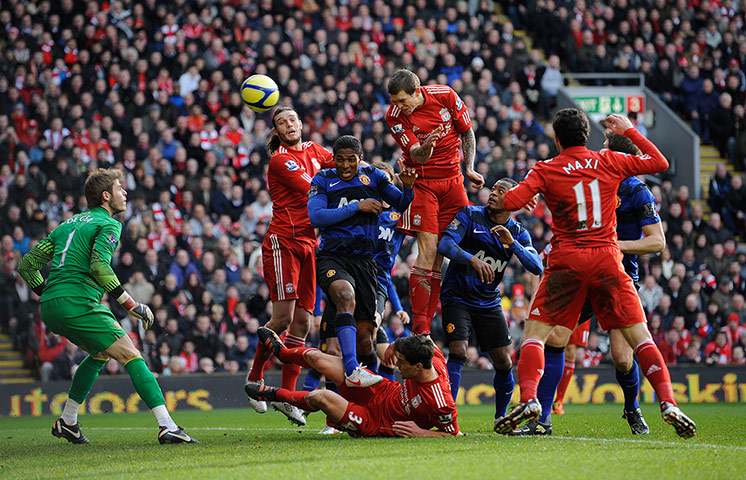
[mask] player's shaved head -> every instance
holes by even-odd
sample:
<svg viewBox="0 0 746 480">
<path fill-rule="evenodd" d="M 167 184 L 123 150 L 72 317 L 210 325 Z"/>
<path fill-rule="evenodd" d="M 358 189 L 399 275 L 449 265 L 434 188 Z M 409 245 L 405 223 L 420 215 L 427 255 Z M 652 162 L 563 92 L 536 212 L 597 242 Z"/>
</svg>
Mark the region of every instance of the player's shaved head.
<svg viewBox="0 0 746 480">
<path fill-rule="evenodd" d="M 498 180 L 497 180 L 496 184 L 500 183 L 504 184 L 507 188 L 508 190 L 512 188 L 517 185 L 518 185 L 518 182 L 512 178 L 508 177 L 504 177 Z"/>
<path fill-rule="evenodd" d="M 425 335 L 411 335 L 411 336 L 397 339 L 394 345 L 395 351 L 399 353 L 412 365 L 419 363 L 425 368 L 428 369 L 432 367 L 432 361 L 435 346 L 429 336 Z"/>
<path fill-rule="evenodd" d="M 590 125 L 586 114 L 581 110 L 574 108 L 566 108 L 558 111 L 552 123 L 556 139 L 562 148 L 569 148 L 575 146 L 586 146 L 590 135 Z"/>
<path fill-rule="evenodd" d="M 388 87 L 388 93 L 391 95 L 395 95 L 402 91 L 411 96 L 421 84 L 419 77 L 414 73 L 405 69 L 400 69 L 393 74 L 389 80 Z"/>
</svg>

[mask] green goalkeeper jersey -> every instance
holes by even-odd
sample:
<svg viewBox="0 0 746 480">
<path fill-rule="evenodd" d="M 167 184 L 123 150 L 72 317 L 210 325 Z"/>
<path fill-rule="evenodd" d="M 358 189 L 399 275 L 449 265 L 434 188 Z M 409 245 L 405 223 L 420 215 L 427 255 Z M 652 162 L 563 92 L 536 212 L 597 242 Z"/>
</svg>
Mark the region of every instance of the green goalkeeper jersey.
<svg viewBox="0 0 746 480">
<path fill-rule="evenodd" d="M 42 301 L 63 297 L 81 297 L 100 302 L 105 292 L 110 292 L 121 285 L 110 265 L 113 253 L 118 243 L 122 228 L 121 223 L 111 217 L 107 210 L 101 207 L 96 207 L 88 211 L 75 215 L 60 225 L 25 255 L 17 271 L 33 289 L 45 283 L 40 271 L 51 259 L 52 267 L 42 297 Z"/>
</svg>

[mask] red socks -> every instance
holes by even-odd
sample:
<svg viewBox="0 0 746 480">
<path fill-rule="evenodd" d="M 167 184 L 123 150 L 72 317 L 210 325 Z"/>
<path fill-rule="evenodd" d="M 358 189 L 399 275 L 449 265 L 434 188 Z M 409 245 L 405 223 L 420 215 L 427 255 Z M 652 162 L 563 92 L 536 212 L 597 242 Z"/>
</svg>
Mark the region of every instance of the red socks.
<svg viewBox="0 0 746 480">
<path fill-rule="evenodd" d="M 409 280 L 410 292 L 410 300 L 412 307 L 412 325 L 414 334 L 426 334 L 430 332 L 432 317 L 428 319 L 427 315 L 430 308 L 432 288 L 432 270 L 428 270 L 418 267 L 412 267 Z"/>
<path fill-rule="evenodd" d="M 305 352 L 316 349 L 309 347 L 297 347 L 295 348 L 287 348 L 282 350 L 279 355 L 281 361 L 298 366 L 298 370 L 302 367 L 309 368 L 313 368 L 306 360 L 304 356 Z M 291 366 L 286 364 L 283 368 L 283 371 L 285 366 Z"/>
<path fill-rule="evenodd" d="M 520 357 L 517 368 L 519 379 L 521 398 L 521 402 L 526 402 L 531 399 L 537 397 L 537 390 L 539 382 L 544 372 L 545 361 L 544 356 L 544 346 L 541 341 L 534 339 L 529 339 L 524 341 L 521 348 Z"/>
<path fill-rule="evenodd" d="M 642 371 L 654 389 L 659 401 L 664 401 L 676 405 L 674 398 L 671 384 L 670 375 L 664 360 L 658 348 L 652 340 L 645 340 L 635 348 L 635 352 Z"/>
<path fill-rule="evenodd" d="M 297 383 L 297 380 L 301 372 L 301 366 L 294 363 L 282 366 L 281 387 L 288 390 L 295 391 Z M 284 341 L 285 345 L 289 348 L 301 347 L 305 346 L 305 339 L 288 334 L 285 335 Z"/>
<path fill-rule="evenodd" d="M 559 384 L 556 392 L 555 401 L 559 403 L 564 403 L 564 400 L 566 392 L 573 375 L 575 368 L 575 363 L 566 361 L 564 367 L 563 375 Z"/>
<path fill-rule="evenodd" d="M 319 410 L 312 407 L 306 402 L 305 397 L 310 392 L 304 391 L 292 391 L 282 388 L 276 392 L 278 402 L 279 401 L 288 403 L 308 412 L 314 412 Z"/>
<path fill-rule="evenodd" d="M 431 277 L 431 290 L 430 299 L 428 307 L 428 311 L 427 316 L 428 322 L 431 322 L 435 315 L 438 306 L 440 301 L 439 297 L 441 290 L 441 272 L 433 270 Z"/>
<path fill-rule="evenodd" d="M 252 382 L 261 382 L 263 378 L 263 371 L 265 363 L 269 356 L 269 353 L 261 342 L 258 342 L 253 364 L 248 376 L 248 380 Z"/>
</svg>

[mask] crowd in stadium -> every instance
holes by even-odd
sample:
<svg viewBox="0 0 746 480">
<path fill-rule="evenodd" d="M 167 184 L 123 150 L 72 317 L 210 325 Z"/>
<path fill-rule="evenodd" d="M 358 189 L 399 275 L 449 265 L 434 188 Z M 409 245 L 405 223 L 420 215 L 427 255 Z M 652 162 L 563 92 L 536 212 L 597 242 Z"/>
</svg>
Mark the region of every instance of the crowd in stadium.
<svg viewBox="0 0 746 480">
<path fill-rule="evenodd" d="M 151 307 L 157 322 L 146 332 L 115 301 L 107 301 L 156 373 L 174 375 L 192 372 L 247 371 L 257 346 L 257 329 L 269 320 L 271 308 L 259 250 L 273 211 L 265 181 L 269 116 L 243 108 L 238 87 L 249 74 L 264 73 L 275 79 L 281 90 L 281 105 L 293 105 L 304 121 L 304 138 L 329 147 L 339 135 L 352 134 L 362 139 L 365 160 L 395 162 L 400 155 L 383 118 L 389 103 L 386 81 L 396 68 L 412 68 L 424 83 L 448 84 L 460 95 L 470 112 L 477 140 L 476 170 L 484 176 L 486 189 L 467 191 L 473 204 L 485 204 L 491 187 L 502 176 L 520 181 L 534 163 L 556 155 L 549 118 L 565 71 L 644 72 L 647 84 L 741 171 L 746 151 L 744 120 L 746 48 L 744 6 L 731 0 L 677 1 L 655 0 L 499 2 L 511 21 L 500 20 L 493 1 L 406 0 L 293 1 L 110 1 L 6 2 L 0 11 L 0 256 L 0 326 L 43 379 L 68 379 L 84 355 L 75 346 L 46 330 L 39 313 L 39 300 L 15 272 L 22 255 L 62 221 L 87 208 L 81 189 L 87 173 L 98 167 L 122 169 L 129 198 L 121 242 L 114 261 L 114 270 L 132 296 Z M 746 364 L 746 249 L 736 242 L 746 242 L 746 190 L 740 173 L 730 174 L 722 165 L 703 194 L 711 213 L 690 201 L 688 188 L 665 175 L 651 187 L 666 231 L 667 247 L 660 255 L 641 259 L 640 295 L 654 338 L 668 363 Z M 531 296 L 529 276 L 515 259 L 503 277 L 503 308 L 517 342 Z M 534 212 L 519 215 L 540 252 L 551 238 L 551 217 L 542 203 Z M 576 357 L 580 366 L 608 363 L 608 335 L 593 324 L 588 347 Z M 407 308 L 407 277 L 414 258 L 411 239 L 405 241 L 392 278 Z M 410 334 L 407 326 L 391 315 L 385 323 L 391 340 Z M 472 345 L 466 357 L 471 368 L 491 368 L 490 362 Z M 532 47 L 513 28 L 534 32 Z M 122 368 L 112 360 L 106 371 L 115 375 Z M 436 315 L 432 336 L 443 339 Z"/>
</svg>

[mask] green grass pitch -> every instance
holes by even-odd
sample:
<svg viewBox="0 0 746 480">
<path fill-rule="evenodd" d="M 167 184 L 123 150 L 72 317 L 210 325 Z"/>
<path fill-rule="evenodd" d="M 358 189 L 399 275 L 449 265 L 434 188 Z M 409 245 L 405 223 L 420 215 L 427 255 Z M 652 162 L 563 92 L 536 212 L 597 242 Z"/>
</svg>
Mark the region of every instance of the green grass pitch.
<svg viewBox="0 0 746 480">
<path fill-rule="evenodd" d="M 173 417 L 201 442 L 197 445 L 158 445 L 154 418 L 148 413 L 81 415 L 81 425 L 92 444 L 75 446 L 50 435 L 54 417 L 0 418 L 0 478 L 102 478 L 113 477 L 150 478 L 251 479 L 352 478 L 356 480 L 397 478 L 418 479 L 484 479 L 495 478 L 544 479 L 618 478 L 733 479 L 746 477 L 746 409 L 743 404 L 683 405 L 683 409 L 698 423 L 698 435 L 691 440 L 678 439 L 672 427 L 662 421 L 655 405 L 642 406 L 652 432 L 649 436 L 633 437 L 621 415 L 621 405 L 567 405 L 567 415 L 554 417 L 554 436 L 535 438 L 502 437 L 492 433 L 493 409 L 489 406 L 461 406 L 458 423 L 467 436 L 444 439 L 353 439 L 344 434 L 321 437 L 315 433 L 325 424 L 322 413 L 312 414 L 305 428 L 293 428 L 281 414 L 271 411 L 261 416 L 251 410 L 177 411 Z"/>
</svg>

